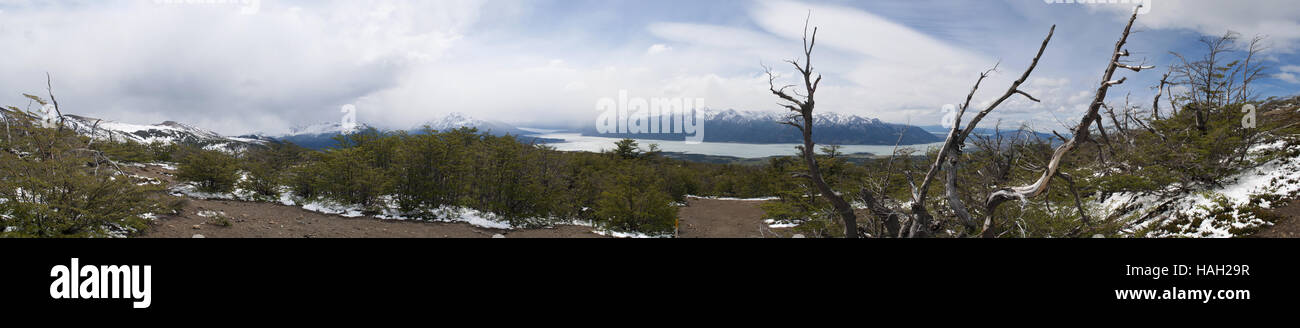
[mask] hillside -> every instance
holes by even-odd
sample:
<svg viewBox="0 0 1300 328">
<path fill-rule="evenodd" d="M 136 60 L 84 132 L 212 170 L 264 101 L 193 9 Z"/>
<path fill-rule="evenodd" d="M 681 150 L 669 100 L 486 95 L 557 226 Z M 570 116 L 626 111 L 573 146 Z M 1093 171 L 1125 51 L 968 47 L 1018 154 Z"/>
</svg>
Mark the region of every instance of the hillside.
<svg viewBox="0 0 1300 328">
<path fill-rule="evenodd" d="M 270 141 L 256 138 L 228 137 L 211 131 L 185 124 L 172 121 L 151 125 L 140 125 L 75 115 L 65 115 L 65 125 L 79 134 L 91 137 L 97 140 L 112 142 L 127 142 L 147 145 L 155 143 L 166 145 L 180 144 L 197 146 L 205 149 L 229 152 L 241 152 L 250 148 L 265 146 Z"/>
</svg>

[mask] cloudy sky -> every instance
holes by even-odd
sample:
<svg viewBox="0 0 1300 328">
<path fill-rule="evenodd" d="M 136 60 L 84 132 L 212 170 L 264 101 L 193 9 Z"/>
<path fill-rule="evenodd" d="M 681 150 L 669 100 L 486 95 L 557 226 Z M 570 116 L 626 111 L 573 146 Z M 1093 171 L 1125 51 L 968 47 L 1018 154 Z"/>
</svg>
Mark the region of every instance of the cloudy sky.
<svg viewBox="0 0 1300 328">
<path fill-rule="evenodd" d="M 1024 88 L 1044 102 L 1013 101 L 997 113 L 1007 126 L 1027 122 L 1042 130 L 1061 129 L 1062 123 L 1076 121 L 1097 83 L 1131 5 L 1050 4 L 1042 0 L 968 1 L 765 1 L 535 0 L 315 1 L 268 0 L 186 5 L 185 1 L 46 1 L 0 0 L 0 44 L 5 45 L 0 71 L 0 105 L 27 106 L 22 93 L 45 94 L 45 72 L 54 76 L 55 92 L 66 112 L 135 123 L 182 121 L 230 134 L 282 132 L 295 125 L 338 120 L 341 105 L 356 104 L 359 120 L 387 128 L 406 128 L 453 111 L 516 123 L 595 123 L 595 102 L 626 89 L 632 96 L 704 98 L 708 107 L 778 111 L 761 65 L 768 64 L 792 76 L 783 60 L 798 56 L 804 19 L 811 9 L 813 24 L 821 27 L 815 65 L 825 76 L 818 109 L 919 125 L 939 124 L 942 105 L 960 102 L 979 73 L 1000 61 L 1002 67 L 976 100 L 997 97 L 1024 68 L 1051 25 L 1058 24 L 1057 35 L 1034 76 Z M 1139 17 L 1139 31 L 1128 46 L 1136 58 L 1161 67 L 1155 71 L 1120 73 L 1131 78 L 1110 100 L 1120 102 L 1127 92 L 1144 104 L 1171 59 L 1167 51 L 1190 51 L 1199 36 L 1233 31 L 1270 36 L 1270 79 L 1258 87 L 1265 96 L 1300 93 L 1300 6 L 1293 1 L 1153 1 L 1150 12 Z"/>
</svg>

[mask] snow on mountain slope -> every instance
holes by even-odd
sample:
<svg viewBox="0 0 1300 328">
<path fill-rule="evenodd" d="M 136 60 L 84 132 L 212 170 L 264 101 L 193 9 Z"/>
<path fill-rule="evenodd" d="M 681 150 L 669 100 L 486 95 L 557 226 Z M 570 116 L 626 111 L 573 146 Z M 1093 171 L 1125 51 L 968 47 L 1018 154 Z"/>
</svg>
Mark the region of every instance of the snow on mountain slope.
<svg viewBox="0 0 1300 328">
<path fill-rule="evenodd" d="M 918 127 L 907 125 L 886 123 L 877 119 L 831 112 L 819 112 L 814 114 L 814 141 L 820 144 L 859 145 L 893 145 L 899 142 L 899 132 L 903 134 L 902 143 L 906 145 L 925 144 L 944 140 Z M 781 124 L 789 115 L 783 112 L 759 111 L 743 111 L 732 109 L 719 110 L 703 109 L 700 114 L 704 121 L 704 142 L 726 142 L 764 144 L 802 143 L 802 135 L 793 127 Z M 583 135 L 617 138 L 629 138 L 659 140 L 683 140 L 684 134 L 646 133 L 600 133 L 594 125 L 582 128 Z M 659 121 L 652 117 L 650 122 Z"/>
<path fill-rule="evenodd" d="M 129 142 L 143 144 L 159 143 L 164 144 L 182 144 L 199 146 L 207 149 L 231 152 L 240 152 L 250 147 L 264 146 L 268 141 L 251 138 L 226 137 L 214 132 L 173 121 L 169 121 L 154 125 L 143 125 L 117 122 L 75 115 L 65 115 L 64 125 L 80 134 L 99 140 L 115 142 Z"/>
<path fill-rule="evenodd" d="M 521 130 L 514 126 L 504 122 L 478 119 L 466 114 L 457 112 L 453 112 L 438 119 L 429 121 L 416 126 L 412 127 L 411 131 L 418 131 L 423 130 L 426 126 L 437 131 L 448 131 L 458 129 L 463 127 L 476 128 L 481 132 L 485 132 L 495 135 L 506 135 L 506 134 L 518 136 L 532 134 L 527 131 Z"/>
<path fill-rule="evenodd" d="M 340 135 L 345 135 L 372 128 L 368 125 L 360 123 L 348 130 L 339 122 L 325 122 L 316 124 L 294 127 L 286 134 L 270 137 L 275 140 L 288 142 L 311 149 L 325 149 L 333 146 L 337 143 L 333 138 Z M 463 127 L 476 128 L 481 132 L 500 136 L 504 135 L 523 136 L 534 135 L 538 133 L 523 130 L 503 122 L 477 119 L 464 113 L 451 113 L 443 117 L 413 126 L 408 129 L 409 132 L 418 134 L 423 132 L 426 126 L 436 131 L 448 131 L 458 129 Z M 537 142 L 544 142 L 549 140 L 538 138 Z"/>
<path fill-rule="evenodd" d="M 362 123 L 356 124 L 345 128 L 341 122 L 323 122 L 315 124 L 298 126 L 291 128 L 289 132 L 276 136 L 277 137 L 299 136 L 310 135 L 326 135 L 349 134 L 364 130 L 371 127 Z"/>
<path fill-rule="evenodd" d="M 781 121 L 787 116 L 786 113 L 781 113 L 766 111 L 741 111 L 733 109 L 720 110 L 704 109 L 701 115 L 708 121 L 729 121 L 738 122 L 761 121 Z M 818 112 L 814 114 L 814 124 L 818 126 L 839 126 L 873 124 L 886 124 L 878 119 L 861 117 L 856 115 L 850 115 L 832 112 Z"/>
</svg>

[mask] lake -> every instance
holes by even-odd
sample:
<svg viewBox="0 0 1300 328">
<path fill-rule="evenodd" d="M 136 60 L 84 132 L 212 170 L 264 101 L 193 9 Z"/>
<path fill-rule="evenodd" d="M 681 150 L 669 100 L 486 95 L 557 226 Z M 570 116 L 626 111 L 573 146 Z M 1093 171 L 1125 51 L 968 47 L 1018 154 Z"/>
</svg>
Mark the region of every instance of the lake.
<svg viewBox="0 0 1300 328">
<path fill-rule="evenodd" d="M 796 147 L 801 144 L 764 144 L 722 143 L 706 142 L 698 144 L 688 144 L 682 141 L 646 140 L 638 140 L 639 146 L 643 149 L 648 148 L 650 144 L 658 144 L 662 151 L 683 153 L 746 158 L 761 158 L 775 156 L 789 156 L 797 154 Z M 547 144 L 561 151 L 578 151 L 597 152 L 612 149 L 615 143 L 622 139 L 587 136 L 583 136 L 579 133 L 567 133 L 541 130 L 537 130 L 537 137 L 565 140 L 564 142 Z M 845 145 L 840 150 L 844 154 L 863 153 L 869 153 L 877 155 L 890 155 L 894 149 L 894 145 Z M 899 148 L 909 148 L 922 151 L 927 150 L 931 147 L 942 147 L 943 141 L 938 143 L 900 146 Z"/>
</svg>

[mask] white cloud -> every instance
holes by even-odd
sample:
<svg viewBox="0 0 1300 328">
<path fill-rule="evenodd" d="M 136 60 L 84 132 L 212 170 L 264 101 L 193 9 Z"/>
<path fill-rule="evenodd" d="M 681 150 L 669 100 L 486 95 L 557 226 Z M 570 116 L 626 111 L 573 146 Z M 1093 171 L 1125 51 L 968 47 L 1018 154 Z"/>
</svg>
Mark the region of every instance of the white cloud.
<svg viewBox="0 0 1300 328">
<path fill-rule="evenodd" d="M 654 55 L 673 50 L 671 47 L 663 44 L 655 44 L 648 48 L 646 53 L 649 55 Z"/>
<path fill-rule="evenodd" d="M 595 119 L 594 102 L 624 90 L 642 97 L 677 96 L 703 99 L 712 107 L 778 111 L 759 63 L 770 65 L 790 83 L 794 72 L 782 60 L 799 58 L 804 19 L 811 8 L 813 24 L 820 27 L 814 68 L 826 75 L 819 97 L 819 109 L 923 125 L 939 123 L 942 105 L 961 102 L 979 73 L 1001 60 L 1001 68 L 977 93 L 976 103 L 988 103 L 1024 70 L 1046 29 L 1032 31 L 1032 37 L 977 52 L 937 37 L 945 31 L 923 31 L 871 12 L 843 6 L 772 0 L 746 3 L 735 20 L 701 22 L 649 20 L 625 31 L 595 28 L 580 19 L 553 31 L 502 17 L 545 6 L 513 1 L 373 1 L 298 2 L 301 7 L 290 7 L 283 1 L 264 1 L 257 15 L 241 15 L 237 6 L 158 6 L 146 1 L 112 5 L 61 4 L 8 6 L 0 23 L 0 41 L 14 48 L 0 64 L 0 105 L 23 105 L 20 92 L 41 92 L 45 71 L 53 73 L 60 100 L 74 112 L 139 123 L 180 120 L 228 133 L 274 132 L 292 125 L 334 119 L 342 104 L 357 104 L 360 120 L 386 127 L 405 128 L 447 112 L 460 111 L 486 118 L 520 121 L 542 120 L 583 122 Z M 1044 101 L 1038 104 L 1014 97 L 994 117 L 1045 124 L 1071 120 L 1092 97 L 1094 70 L 1079 73 L 1070 50 L 1080 28 L 1063 26 L 1037 73 L 1023 88 Z M 1142 18 L 1160 26 L 1199 25 L 1162 18 L 1162 11 L 1192 6 L 1158 1 L 1152 13 Z M 1264 23 L 1240 26 L 1289 26 L 1285 15 L 1268 12 Z M 1236 20 L 1220 23 L 1201 17 L 1208 32 L 1218 25 L 1238 26 Z"/>
<path fill-rule="evenodd" d="M 1300 85 L 1300 78 L 1295 74 L 1300 74 L 1300 65 L 1286 65 L 1279 69 L 1282 73 L 1273 74 L 1273 77 L 1288 83 L 1292 83 L 1292 85 Z"/>
<path fill-rule="evenodd" d="M 0 29 L 0 42 L 23 50 L 9 52 L 0 67 L 6 79 L 0 82 L 0 99 L 8 104 L 23 104 L 18 93 L 44 91 L 44 72 L 52 73 L 56 92 L 69 112 L 132 122 L 186 121 L 226 133 L 273 132 L 307 120 L 324 120 L 319 113 L 337 113 L 339 106 L 395 84 L 403 68 L 435 61 L 462 38 L 462 31 L 476 22 L 480 1 L 399 2 L 395 1 L 343 1 L 317 4 L 306 8 L 277 6 L 279 2 L 264 2 L 258 14 L 242 15 L 238 6 L 160 5 L 144 1 L 109 4 L 54 3 L 12 7 Z"/>
<path fill-rule="evenodd" d="M 1280 73 L 1273 76 L 1278 79 L 1289 83 L 1296 84 L 1300 84 L 1300 78 L 1298 78 L 1296 74 L 1292 73 Z"/>
<path fill-rule="evenodd" d="M 1229 30 L 1241 33 L 1248 38 L 1255 35 L 1266 35 L 1276 42 L 1280 51 L 1296 51 L 1300 45 L 1300 9 L 1294 0 L 1262 0 L 1240 1 L 1200 0 L 1181 0 L 1179 1 L 1159 1 L 1154 3 L 1149 13 L 1141 16 L 1138 21 L 1139 26 L 1161 29 L 1188 29 L 1205 35 L 1221 35 Z M 1103 6 L 1125 14 L 1131 13 L 1131 9 L 1124 9 L 1117 6 Z"/>
<path fill-rule="evenodd" d="M 784 60 L 797 58 L 803 60 L 801 50 L 805 19 L 811 9 L 813 26 L 818 27 L 817 46 L 814 56 L 815 69 L 826 76 L 818 101 L 821 110 L 863 115 L 897 122 L 912 121 L 918 124 L 938 124 L 942 106 L 960 100 L 978 75 L 997 61 L 981 54 L 955 47 L 913 29 L 865 11 L 841 6 L 812 4 L 787 1 L 762 1 L 748 12 L 761 31 L 724 26 L 678 23 L 654 24 L 649 29 L 657 36 L 676 43 L 691 45 L 691 61 L 717 63 L 718 67 L 757 68 L 760 60 L 785 77 L 784 83 L 793 83 L 793 69 Z M 751 89 L 729 91 L 739 98 L 721 97 L 709 103 L 763 110 L 779 110 L 767 89 L 766 81 L 760 79 L 738 86 Z M 734 75 L 728 78 L 734 81 L 752 80 L 756 70 Z M 990 81 L 1010 81 L 1002 75 Z"/>
<path fill-rule="evenodd" d="M 1280 68 L 1281 73 L 1275 74 L 1274 77 L 1278 79 L 1289 83 L 1296 84 L 1300 84 L 1300 79 L 1297 75 L 1300 71 L 1300 66 L 1294 65 L 1287 65 Z"/>
</svg>

